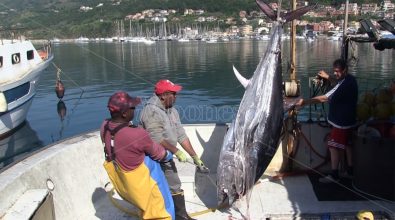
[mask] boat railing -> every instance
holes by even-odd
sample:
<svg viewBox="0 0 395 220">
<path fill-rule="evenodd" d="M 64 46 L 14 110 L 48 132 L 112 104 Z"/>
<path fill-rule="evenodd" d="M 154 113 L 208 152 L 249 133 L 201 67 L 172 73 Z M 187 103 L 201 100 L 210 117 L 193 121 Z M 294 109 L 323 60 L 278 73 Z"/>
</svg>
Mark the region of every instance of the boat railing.
<svg viewBox="0 0 395 220">
<path fill-rule="evenodd" d="M 40 48 L 37 48 L 37 51 L 40 56 L 42 60 L 46 60 L 53 56 L 52 48 L 52 44 L 51 41 L 49 41 L 45 42 Z"/>
<path fill-rule="evenodd" d="M 0 28 L 0 44 L 2 44 L 2 45 L 6 42 L 12 41 L 11 42 L 11 43 L 18 42 L 16 41 L 21 41 L 25 40 L 25 38 L 23 34 L 21 32 L 26 28 L 19 27 L 15 27 L 17 28 Z"/>
</svg>

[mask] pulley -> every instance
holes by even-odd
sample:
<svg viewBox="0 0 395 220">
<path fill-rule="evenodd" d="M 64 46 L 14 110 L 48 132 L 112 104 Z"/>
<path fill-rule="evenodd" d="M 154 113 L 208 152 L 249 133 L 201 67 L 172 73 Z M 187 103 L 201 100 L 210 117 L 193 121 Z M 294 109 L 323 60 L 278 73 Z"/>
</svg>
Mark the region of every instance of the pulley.
<svg viewBox="0 0 395 220">
<path fill-rule="evenodd" d="M 295 80 L 293 80 L 291 81 L 285 82 L 284 84 L 285 96 L 290 97 L 296 97 L 300 95 L 300 82 Z"/>
</svg>

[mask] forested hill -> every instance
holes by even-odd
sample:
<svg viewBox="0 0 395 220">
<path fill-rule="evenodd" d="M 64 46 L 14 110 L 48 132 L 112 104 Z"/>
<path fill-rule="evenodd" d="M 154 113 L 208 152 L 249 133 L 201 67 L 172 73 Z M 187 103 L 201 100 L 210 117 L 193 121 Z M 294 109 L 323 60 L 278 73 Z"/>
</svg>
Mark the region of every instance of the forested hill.
<svg viewBox="0 0 395 220">
<path fill-rule="evenodd" d="M 240 10 L 244 10 L 248 12 L 254 10 L 258 10 L 254 0 L 0 0 L 0 30 L 12 27 L 22 27 L 27 30 L 27 34 L 33 34 L 37 37 L 42 37 L 50 35 L 50 37 L 62 36 L 65 37 L 74 37 L 87 34 L 105 36 L 112 32 L 114 25 L 114 21 L 124 19 L 126 15 L 136 13 L 146 9 L 175 9 L 181 17 L 185 8 L 198 9 L 203 9 L 209 15 L 213 15 L 219 17 L 233 16 L 237 17 Z M 346 0 L 312 0 L 311 3 L 315 3 L 327 5 L 339 5 Z M 379 2 L 372 0 L 350 0 L 350 2 L 362 3 Z M 93 9 L 83 13 L 79 10 L 81 6 L 91 7 Z M 283 8 L 289 8 L 289 4 L 292 0 L 282 0 L 283 4 Z M 277 2 L 277 0 L 268 0 L 268 2 Z"/>
<path fill-rule="evenodd" d="M 241 9 L 250 10 L 256 9 L 255 0 L 1 0 L 0 5 L 0 11 L 7 9 L 15 9 L 20 11 L 28 9 L 40 10 L 51 9 L 63 10 L 78 9 L 81 5 L 94 7 L 101 3 L 109 7 L 117 2 L 123 5 L 123 10 L 130 12 L 135 12 L 150 8 L 157 9 L 157 8 L 164 9 L 182 9 L 186 8 L 199 9 L 203 9 L 207 11 L 214 12 L 232 13 Z M 308 2 L 329 5 L 339 5 L 345 2 L 345 0 L 307 0 Z M 350 3 L 356 3 L 360 4 L 365 3 L 377 3 L 382 1 L 372 0 L 350 0 Z M 289 5 L 290 0 L 283 0 L 283 5 Z M 269 0 L 266 2 L 278 2 L 275 0 Z"/>
</svg>

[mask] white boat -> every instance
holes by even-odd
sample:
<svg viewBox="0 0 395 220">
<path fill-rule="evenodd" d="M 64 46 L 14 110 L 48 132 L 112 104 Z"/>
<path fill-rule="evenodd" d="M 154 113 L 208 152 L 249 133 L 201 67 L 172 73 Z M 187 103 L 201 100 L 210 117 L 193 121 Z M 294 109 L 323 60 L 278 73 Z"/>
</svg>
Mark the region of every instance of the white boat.
<svg viewBox="0 0 395 220">
<path fill-rule="evenodd" d="M 41 72 L 47 67 L 53 58 L 50 44 L 48 44 L 38 51 L 30 41 L 16 40 L 4 40 L 0 42 L 0 136 L 18 127 L 21 123 L 25 121 L 28 111 L 34 97 Z"/>
<path fill-rule="evenodd" d="M 87 43 L 91 40 L 90 39 L 86 37 L 80 36 L 80 37 L 75 39 L 74 41 L 77 43 Z"/>
<path fill-rule="evenodd" d="M 177 38 L 177 41 L 180 42 L 187 42 L 191 41 L 187 38 L 181 37 L 183 38 Z"/>
<path fill-rule="evenodd" d="M 316 41 L 314 40 L 318 37 L 317 36 L 315 32 L 311 30 L 306 30 L 304 34 L 306 41 L 311 42 Z"/>
<path fill-rule="evenodd" d="M 316 38 L 312 37 L 306 37 L 306 41 L 309 42 L 314 42 Z"/>
<path fill-rule="evenodd" d="M 333 35 L 329 38 L 332 40 L 335 41 L 342 41 L 343 36 L 342 33 L 338 33 Z"/>
<path fill-rule="evenodd" d="M 270 39 L 269 35 L 261 35 L 261 39 L 266 41 L 269 40 L 270 40 Z"/>
<path fill-rule="evenodd" d="M 56 143 L 34 154 L 0 173 L 0 216 L 5 219 L 139 219 L 133 215 L 136 211 L 133 207 L 112 191 L 109 179 L 103 167 L 104 157 L 103 149 L 98 130 Z M 217 124 L 196 124 L 184 126 L 195 150 L 210 170 L 209 174 L 198 173 L 193 164 L 176 162 L 183 188 L 185 192 L 187 210 L 194 218 L 201 219 L 320 219 L 352 219 L 359 210 L 366 209 L 371 210 L 378 219 L 393 219 L 395 215 L 395 202 L 380 200 L 334 201 L 320 201 L 315 194 L 312 183 L 306 173 L 298 175 L 286 175 L 279 178 L 277 171 L 283 169 L 286 164 L 291 164 L 285 153 L 287 140 L 284 139 L 264 175 L 253 188 L 249 202 L 249 212 L 247 208 L 247 202 L 245 197 L 236 202 L 233 207 L 217 209 L 216 186 L 216 171 L 220 149 L 228 126 Z M 293 156 L 295 174 L 297 169 L 302 170 L 315 167 L 323 161 L 314 155 L 310 146 L 319 147 L 315 150 L 324 154 L 326 150 L 324 138 L 328 129 L 316 123 L 304 123 L 301 128 L 307 138 L 300 141 L 298 153 Z M 316 171 L 321 172 L 323 167 Z"/>
<path fill-rule="evenodd" d="M 150 45 L 152 45 L 153 44 L 157 42 L 153 40 L 148 38 L 145 38 L 142 42 L 145 44 Z"/>
</svg>

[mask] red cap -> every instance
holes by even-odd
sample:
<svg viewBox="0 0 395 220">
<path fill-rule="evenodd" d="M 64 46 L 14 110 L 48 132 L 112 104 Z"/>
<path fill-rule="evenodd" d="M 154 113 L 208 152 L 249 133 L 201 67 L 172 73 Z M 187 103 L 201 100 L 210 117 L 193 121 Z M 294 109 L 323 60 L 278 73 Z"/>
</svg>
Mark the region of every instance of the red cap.
<svg viewBox="0 0 395 220">
<path fill-rule="evenodd" d="M 170 81 L 166 79 L 165 79 L 157 82 L 155 86 L 155 93 L 159 95 L 159 94 L 163 94 L 163 93 L 168 91 L 173 92 L 177 92 L 181 90 L 182 88 L 182 86 L 175 84 Z"/>
<path fill-rule="evenodd" d="M 121 91 L 114 93 L 109 99 L 108 103 L 108 107 L 109 111 L 113 113 L 116 112 L 120 112 L 122 113 L 126 111 L 130 108 L 134 107 L 141 103 L 141 99 L 139 98 L 129 96 L 129 94 L 123 91 Z"/>
</svg>

